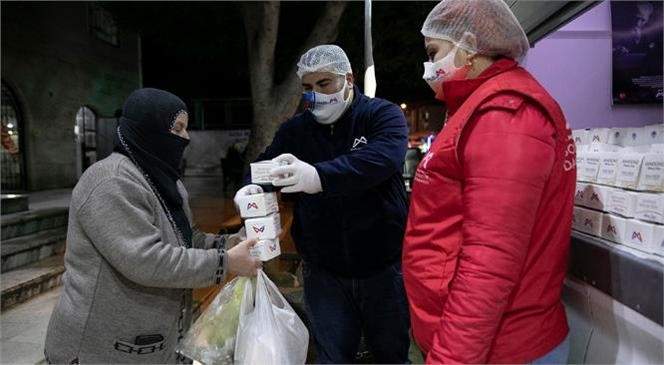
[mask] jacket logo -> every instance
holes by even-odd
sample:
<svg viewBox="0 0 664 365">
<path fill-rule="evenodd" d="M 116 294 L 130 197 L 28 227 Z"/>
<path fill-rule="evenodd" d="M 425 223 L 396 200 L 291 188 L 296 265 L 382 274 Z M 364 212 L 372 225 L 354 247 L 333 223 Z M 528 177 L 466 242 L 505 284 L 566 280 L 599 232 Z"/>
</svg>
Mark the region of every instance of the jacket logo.
<svg viewBox="0 0 664 365">
<path fill-rule="evenodd" d="M 609 224 L 607 227 L 607 231 L 608 233 L 612 233 L 613 235 L 617 235 L 617 231 L 615 227 L 615 226 Z"/>
<path fill-rule="evenodd" d="M 352 148 L 356 148 L 358 145 L 363 144 L 367 145 L 367 139 L 363 136 L 362 136 L 358 139 L 359 138 L 355 138 L 353 144 Z"/>
<path fill-rule="evenodd" d="M 255 226 L 252 226 L 253 229 L 255 233 L 263 233 L 265 229 L 265 225 L 259 227 Z"/>
<path fill-rule="evenodd" d="M 248 203 L 247 208 L 247 210 L 249 210 L 253 208 L 254 209 L 259 209 L 257 203 L 253 202 L 254 203 Z"/>
<path fill-rule="evenodd" d="M 588 218 L 586 218 L 584 222 L 584 226 L 588 226 L 592 229 L 594 225 L 592 220 Z"/>
<path fill-rule="evenodd" d="M 642 236 L 640 232 L 638 232 L 634 231 L 632 234 L 632 240 L 636 238 L 638 241 L 642 243 Z"/>
</svg>

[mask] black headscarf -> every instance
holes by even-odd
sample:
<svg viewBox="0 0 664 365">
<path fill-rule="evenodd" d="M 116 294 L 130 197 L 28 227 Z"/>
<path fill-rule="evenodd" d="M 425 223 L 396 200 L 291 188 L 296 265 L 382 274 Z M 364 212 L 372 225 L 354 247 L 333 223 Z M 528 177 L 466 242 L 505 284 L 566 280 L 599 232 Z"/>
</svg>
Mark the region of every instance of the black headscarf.
<svg viewBox="0 0 664 365">
<path fill-rule="evenodd" d="M 183 208 L 183 200 L 177 188 L 176 182 L 179 178 L 179 168 L 185 148 L 188 144 L 189 140 L 169 132 L 179 114 L 187 112 L 186 105 L 180 98 L 166 91 L 150 88 L 141 88 L 131 93 L 125 102 L 114 142 L 114 151 L 129 157 L 145 176 L 153 190 L 159 199 L 176 233 L 180 235 L 187 247 L 191 247 L 192 237 L 192 230 Z"/>
</svg>

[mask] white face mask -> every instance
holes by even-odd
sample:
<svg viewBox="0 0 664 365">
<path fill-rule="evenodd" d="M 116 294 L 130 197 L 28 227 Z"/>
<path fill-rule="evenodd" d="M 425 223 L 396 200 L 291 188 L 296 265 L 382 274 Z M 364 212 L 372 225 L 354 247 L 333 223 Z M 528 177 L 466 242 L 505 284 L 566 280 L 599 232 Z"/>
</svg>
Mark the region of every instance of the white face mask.
<svg viewBox="0 0 664 365">
<path fill-rule="evenodd" d="M 325 124 L 332 124 L 340 118 L 351 100 L 350 93 L 348 98 L 344 100 L 344 94 L 346 90 L 346 83 L 344 80 L 344 87 L 339 92 L 332 94 L 326 94 L 310 91 L 302 93 L 302 97 L 306 108 L 311 111 L 318 123 Z"/>
<path fill-rule="evenodd" d="M 445 80 L 450 78 L 454 73 L 463 68 L 454 66 L 454 61 L 458 48 L 456 47 L 449 52 L 446 56 L 434 63 L 432 62 L 424 62 L 424 71 L 423 78 L 436 93 L 440 92 L 441 85 Z"/>
</svg>

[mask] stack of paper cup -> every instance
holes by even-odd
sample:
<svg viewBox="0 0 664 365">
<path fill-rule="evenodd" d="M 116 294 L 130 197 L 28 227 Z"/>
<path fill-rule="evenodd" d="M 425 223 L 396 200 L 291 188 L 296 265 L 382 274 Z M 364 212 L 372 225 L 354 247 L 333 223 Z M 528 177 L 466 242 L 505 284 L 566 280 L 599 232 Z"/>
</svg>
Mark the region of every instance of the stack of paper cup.
<svg viewBox="0 0 664 365">
<path fill-rule="evenodd" d="M 245 219 L 245 227 L 248 239 L 256 237 L 260 239 L 251 249 L 251 254 L 263 261 L 267 261 L 275 257 L 280 255 L 279 235 L 281 230 L 281 226 L 276 193 L 260 193 L 237 198 L 241 217 Z"/>
</svg>

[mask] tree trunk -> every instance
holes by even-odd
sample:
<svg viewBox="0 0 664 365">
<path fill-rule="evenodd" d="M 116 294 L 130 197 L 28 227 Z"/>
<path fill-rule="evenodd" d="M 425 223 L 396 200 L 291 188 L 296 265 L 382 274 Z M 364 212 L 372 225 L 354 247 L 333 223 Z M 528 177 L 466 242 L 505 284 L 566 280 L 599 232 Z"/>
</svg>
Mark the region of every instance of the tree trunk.
<svg viewBox="0 0 664 365">
<path fill-rule="evenodd" d="M 245 161 L 252 161 L 269 145 L 281 123 L 294 114 L 297 108 L 301 95 L 300 81 L 296 74 L 296 63 L 302 53 L 316 45 L 330 43 L 336 39 L 338 23 L 348 2 L 328 1 L 307 39 L 304 43 L 286 78 L 278 85 L 274 85 L 274 63 L 279 21 L 280 1 L 266 1 L 264 2 L 241 2 L 241 9 L 244 20 L 248 44 L 249 68 L 253 107 L 253 116 L 251 134 L 245 154 Z"/>
</svg>

